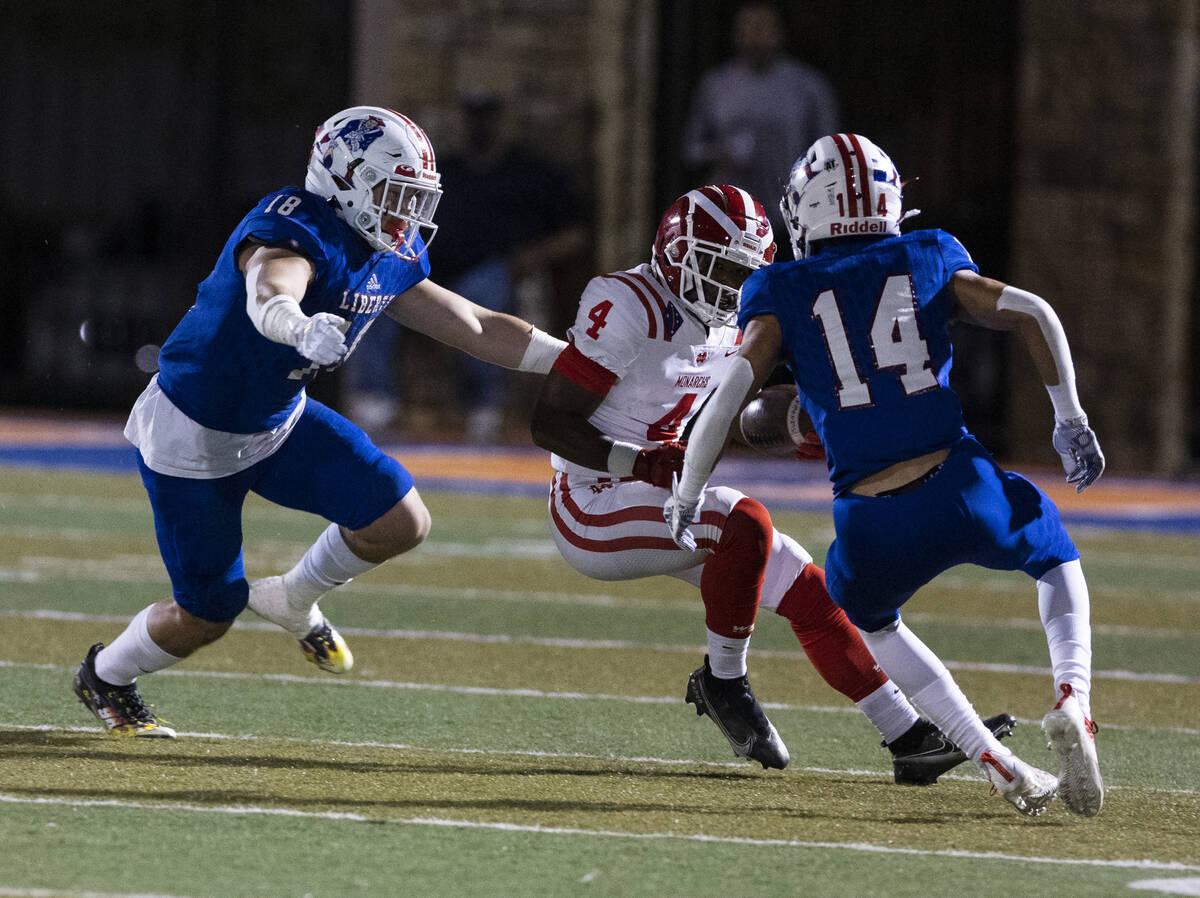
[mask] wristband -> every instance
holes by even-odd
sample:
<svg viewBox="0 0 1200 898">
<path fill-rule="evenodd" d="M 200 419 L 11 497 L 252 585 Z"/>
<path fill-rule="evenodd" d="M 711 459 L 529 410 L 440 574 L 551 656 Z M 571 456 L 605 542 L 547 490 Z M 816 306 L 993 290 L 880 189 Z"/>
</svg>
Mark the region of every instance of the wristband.
<svg viewBox="0 0 1200 898">
<path fill-rule="evenodd" d="M 551 370 L 558 356 L 567 345 L 564 341 L 560 340 L 533 326 L 529 334 L 529 342 L 517 367 L 517 371 L 547 374 Z"/>
<path fill-rule="evenodd" d="M 614 440 L 608 456 L 606 467 L 609 473 L 619 476 L 632 476 L 634 465 L 642 448 L 631 443 Z"/>
</svg>

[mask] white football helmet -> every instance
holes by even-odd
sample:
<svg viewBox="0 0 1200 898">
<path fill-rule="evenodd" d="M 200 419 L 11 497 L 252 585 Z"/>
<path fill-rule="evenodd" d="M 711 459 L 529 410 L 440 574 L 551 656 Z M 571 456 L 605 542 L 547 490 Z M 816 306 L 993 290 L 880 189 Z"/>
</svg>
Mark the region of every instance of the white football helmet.
<svg viewBox="0 0 1200 898">
<path fill-rule="evenodd" d="M 762 205 L 743 189 L 727 185 L 709 185 L 689 192 L 669 206 L 661 221 L 652 248 L 652 270 L 701 322 L 710 327 L 731 325 L 736 318 L 742 282 L 751 271 L 772 261 L 775 249 L 771 226 Z"/>
<path fill-rule="evenodd" d="M 330 200 L 338 214 L 376 249 L 393 252 L 408 261 L 417 260 L 431 241 L 438 227 L 431 222 L 442 192 L 432 146 L 424 131 L 404 115 L 381 107 L 357 106 L 336 113 L 317 129 L 308 162 L 305 189 Z"/>
<path fill-rule="evenodd" d="M 832 238 L 863 235 L 899 235 L 900 221 L 917 214 L 919 210 L 902 213 L 902 182 L 895 166 L 883 150 L 861 135 L 843 133 L 821 137 L 793 165 L 780 206 L 797 259 L 808 255 L 814 242 Z"/>
</svg>

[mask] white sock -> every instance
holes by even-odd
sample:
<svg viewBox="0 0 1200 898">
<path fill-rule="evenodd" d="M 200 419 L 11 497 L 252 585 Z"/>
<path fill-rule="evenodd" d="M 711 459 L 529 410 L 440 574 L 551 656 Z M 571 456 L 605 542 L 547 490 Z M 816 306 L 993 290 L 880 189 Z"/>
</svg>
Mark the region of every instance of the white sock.
<svg viewBox="0 0 1200 898">
<path fill-rule="evenodd" d="M 889 680 L 870 694 L 855 704 L 864 713 L 880 733 L 885 742 L 893 742 L 908 731 L 919 720 L 919 715 L 895 683 Z"/>
<path fill-rule="evenodd" d="M 283 580 L 289 605 L 298 610 L 307 610 L 327 592 L 376 567 L 378 563 L 365 561 L 353 553 L 341 535 L 339 524 L 331 524 L 322 533 L 297 564 L 283 576 Z"/>
<path fill-rule="evenodd" d="M 941 661 L 900 619 L 894 625 L 872 633 L 860 632 L 869 649 L 882 669 L 899 687 L 913 705 L 976 762 L 984 751 L 1001 749 L 1000 743 L 986 727 Z"/>
<path fill-rule="evenodd" d="M 1055 689 L 1055 702 L 1059 701 L 1058 684 L 1069 682 L 1085 717 L 1091 719 L 1090 696 L 1092 655 L 1090 621 L 1090 599 L 1080 562 L 1075 560 L 1052 569 L 1037 581 L 1039 612 L 1046 635 L 1052 667 Z"/>
<path fill-rule="evenodd" d="M 985 751 L 1007 752 L 983 722 L 967 698 L 947 671 L 945 676 L 932 683 L 919 693 L 911 696 L 912 703 L 976 763 Z"/>
<path fill-rule="evenodd" d="M 721 679 L 733 679 L 747 675 L 747 657 L 749 637 L 741 638 L 725 637 L 706 629 L 709 666 L 714 676 Z"/>
<path fill-rule="evenodd" d="M 166 668 L 178 663 L 182 659 L 163 650 L 152 639 L 148 631 L 148 619 L 152 606 L 148 606 L 136 615 L 122 633 L 95 656 L 95 668 L 97 676 L 102 680 L 115 686 L 127 686 L 135 682 L 138 676 Z"/>
</svg>

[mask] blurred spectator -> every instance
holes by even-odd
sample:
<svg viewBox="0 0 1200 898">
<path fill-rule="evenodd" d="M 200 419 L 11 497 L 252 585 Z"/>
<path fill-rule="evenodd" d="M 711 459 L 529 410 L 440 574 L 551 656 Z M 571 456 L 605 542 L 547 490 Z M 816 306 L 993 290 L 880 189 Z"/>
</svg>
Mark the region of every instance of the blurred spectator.
<svg viewBox="0 0 1200 898">
<path fill-rule="evenodd" d="M 766 207 L 779 244 L 776 259 L 791 256 L 782 221 L 777 206 L 786 178 L 796 158 L 818 138 L 837 130 L 838 107 L 835 95 L 827 79 L 817 70 L 783 54 L 786 26 L 775 4 L 761 1 L 742 4 L 734 18 L 734 58 L 704 74 L 694 95 L 684 135 L 683 159 L 695 183 L 728 183 L 745 188 Z"/>
<path fill-rule="evenodd" d="M 446 190 L 437 209 L 439 230 L 428 251 L 434 275 L 449 288 L 492 310 L 520 313 L 543 327 L 551 316 L 548 282 L 552 267 L 580 252 L 588 243 L 586 220 L 565 175 L 544 159 L 510 141 L 505 130 L 503 100 L 491 92 L 471 92 L 461 96 L 462 152 L 441 154 L 437 162 Z M 401 330 L 394 322 L 380 320 L 360 347 L 358 364 L 347 367 L 351 393 L 350 416 L 366 428 L 384 426 L 394 415 L 395 384 L 390 369 L 393 348 Z M 511 383 L 507 372 L 455 353 L 456 384 L 459 402 L 466 417 L 465 440 L 484 443 L 496 437 Z"/>
</svg>

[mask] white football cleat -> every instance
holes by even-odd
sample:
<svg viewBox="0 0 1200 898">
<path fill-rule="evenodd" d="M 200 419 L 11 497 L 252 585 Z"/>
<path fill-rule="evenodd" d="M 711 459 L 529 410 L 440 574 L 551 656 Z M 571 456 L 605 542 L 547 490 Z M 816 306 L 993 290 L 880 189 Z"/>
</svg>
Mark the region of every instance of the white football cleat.
<svg viewBox="0 0 1200 898">
<path fill-rule="evenodd" d="M 1052 774 L 1033 767 L 1017 758 L 1014 753 L 985 751 L 978 763 L 992 785 L 993 792 L 999 793 L 1023 814 L 1030 816 L 1040 816 L 1057 794 L 1058 780 Z"/>
<path fill-rule="evenodd" d="M 1079 816 L 1092 817 L 1098 814 L 1103 804 L 1103 786 L 1095 743 L 1096 724 L 1084 716 L 1071 686 L 1064 683 L 1059 686 L 1061 697 L 1058 703 L 1043 717 L 1042 728 L 1048 739 L 1048 746 L 1057 752 L 1059 759 L 1059 793 L 1069 811 Z"/>
<path fill-rule="evenodd" d="M 307 659 L 325 671 L 341 674 L 351 670 L 354 662 L 353 655 L 342 637 L 323 615 L 315 602 L 306 609 L 297 609 L 289 604 L 282 576 L 276 576 L 257 580 L 250 584 L 248 608 L 261 617 L 285 629 L 297 639 Z"/>
</svg>

